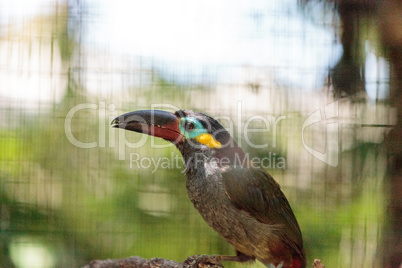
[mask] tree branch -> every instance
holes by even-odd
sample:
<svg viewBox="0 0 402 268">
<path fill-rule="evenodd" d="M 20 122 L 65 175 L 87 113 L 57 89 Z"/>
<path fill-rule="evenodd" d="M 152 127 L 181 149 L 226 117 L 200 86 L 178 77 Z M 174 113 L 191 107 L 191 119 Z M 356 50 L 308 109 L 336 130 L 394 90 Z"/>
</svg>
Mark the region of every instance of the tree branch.
<svg viewBox="0 0 402 268">
<path fill-rule="evenodd" d="M 189 256 L 184 262 L 177 262 L 170 260 L 160 258 L 144 259 L 140 257 L 131 257 L 122 259 L 118 259 L 96 260 L 92 261 L 87 265 L 82 268 L 132 268 L 136 267 L 151 268 L 157 267 L 182 268 L 198 267 L 209 268 L 222 268 L 223 266 L 216 261 L 214 256 L 203 255 Z"/>
<path fill-rule="evenodd" d="M 213 255 L 209 256 L 209 255 L 198 255 L 189 257 L 183 262 L 177 262 L 170 260 L 160 258 L 144 259 L 140 257 L 131 257 L 122 259 L 118 259 L 96 260 L 92 261 L 87 265 L 82 268 L 149 268 L 157 268 L 161 267 L 172 268 L 189 268 L 193 267 L 204 268 L 222 268 L 223 266 L 218 263 Z M 313 268 L 326 268 L 319 259 L 315 259 Z"/>
</svg>

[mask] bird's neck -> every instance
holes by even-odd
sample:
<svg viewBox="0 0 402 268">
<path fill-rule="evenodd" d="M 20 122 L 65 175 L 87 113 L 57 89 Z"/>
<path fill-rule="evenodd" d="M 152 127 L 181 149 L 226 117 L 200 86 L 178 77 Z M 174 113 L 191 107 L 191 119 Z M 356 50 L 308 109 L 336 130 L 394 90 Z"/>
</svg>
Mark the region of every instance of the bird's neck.
<svg viewBox="0 0 402 268">
<path fill-rule="evenodd" d="M 204 145 L 195 147 L 188 143 L 184 143 L 177 146 L 183 157 L 184 164 L 187 181 L 187 187 L 191 186 L 198 190 L 203 189 L 206 185 L 219 187 L 220 182 L 216 180 L 220 179 L 220 173 L 224 167 L 242 166 L 247 165 L 246 156 L 239 146 L 229 147 L 216 150 Z"/>
<path fill-rule="evenodd" d="M 243 166 L 247 165 L 248 158 L 241 148 L 233 141 L 232 146 L 227 146 L 223 148 L 217 149 L 212 149 L 205 145 L 203 145 L 196 147 L 189 143 L 185 143 L 179 144 L 177 146 L 182 155 L 184 160 L 184 164 L 186 168 L 199 168 L 201 164 L 208 163 L 212 165 L 216 165 L 220 167 L 229 166 Z"/>
<path fill-rule="evenodd" d="M 189 197 L 197 210 L 203 215 L 207 214 L 207 210 L 213 205 L 211 200 L 216 200 L 216 198 L 211 199 L 211 195 L 217 197 L 222 189 L 222 183 L 220 178 L 221 167 L 219 166 L 218 159 L 216 156 L 216 151 L 206 149 L 193 151 L 192 149 L 190 154 L 185 150 L 181 150 L 183 156 L 186 179 L 186 186 Z"/>
<path fill-rule="evenodd" d="M 208 174 L 208 170 L 219 167 L 219 160 L 216 155 L 216 151 L 211 149 L 206 146 L 202 146 L 195 148 L 186 143 L 178 147 L 183 157 L 184 164 L 185 170 L 187 176 L 198 176 L 196 177 L 204 176 L 206 171 Z"/>
</svg>

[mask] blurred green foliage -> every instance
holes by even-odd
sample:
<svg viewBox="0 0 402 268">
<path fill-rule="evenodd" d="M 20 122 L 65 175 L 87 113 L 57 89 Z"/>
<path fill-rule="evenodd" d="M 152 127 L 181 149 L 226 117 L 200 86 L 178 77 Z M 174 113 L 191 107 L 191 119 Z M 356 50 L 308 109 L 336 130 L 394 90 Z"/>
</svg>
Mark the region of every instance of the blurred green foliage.
<svg viewBox="0 0 402 268">
<path fill-rule="evenodd" d="M 70 30 L 68 8 L 60 8 L 53 20 L 57 26 L 52 34 L 52 44 L 57 41 L 68 81 L 64 97 L 61 102 L 55 102 L 51 108 L 39 113 L 30 113 L 15 109 L 4 110 L 5 118 L 19 118 L 14 127 L 1 126 L 0 134 L 0 267 L 79 267 L 94 259 L 119 258 L 138 256 L 145 258 L 158 257 L 182 261 L 190 255 L 201 254 L 233 254 L 234 250 L 206 224 L 187 198 L 184 176 L 181 171 L 182 163 L 177 167 L 159 169 L 153 173 L 151 168 L 129 168 L 130 153 L 137 153 L 142 157 L 180 157 L 178 151 L 172 147 L 161 149 L 151 148 L 151 141 L 136 149 L 126 148 L 124 161 L 119 160 L 119 148 L 111 145 L 110 140 L 119 145 L 118 130 L 109 131 L 109 118 L 99 117 L 98 110 L 85 109 L 76 114 L 72 123 L 72 135 L 82 142 L 99 141 L 99 128 L 105 126 L 105 146 L 88 149 L 79 148 L 68 141 L 65 131 L 65 119 L 68 112 L 77 105 L 86 102 L 99 103 L 99 99 L 88 96 L 70 64 L 78 45 L 74 38 L 75 29 Z M 380 228 L 383 223 L 383 204 L 382 181 L 385 159 L 381 143 L 354 142 L 352 149 L 341 151 L 341 164 L 336 168 L 315 169 L 312 165 L 299 169 L 289 166 L 284 169 L 268 170 L 281 185 L 292 206 L 301 227 L 310 265 L 314 258 L 319 258 L 329 267 L 352 267 L 356 264 L 366 268 L 374 258 Z M 189 109 L 202 95 L 206 100 L 211 94 L 210 89 L 200 86 L 186 88 L 163 79 L 156 71 L 152 69 L 152 84 L 128 91 L 129 100 L 121 103 L 120 110 L 125 112 L 143 108 L 140 103 L 175 103 Z M 289 123 L 279 129 L 278 146 L 270 151 L 258 150 L 243 146 L 252 156 L 263 157 L 271 153 L 287 158 L 289 141 L 300 144 L 299 137 L 295 136 L 294 129 L 300 127 L 303 121 L 303 114 L 289 113 Z M 297 185 L 298 179 L 304 172 L 311 176 L 311 181 L 305 185 Z M 141 134 L 129 133 L 124 136 L 129 140 L 138 140 Z M 227 264 L 227 267 L 241 267 L 236 264 Z M 167 144 L 163 141 L 154 141 L 158 144 Z M 114 131 L 115 137 L 110 136 Z"/>
<path fill-rule="evenodd" d="M 30 117 L 28 122 L 14 129 L 2 129 L 0 142 L 1 192 L 1 252 L 2 268 L 10 265 L 10 246 L 25 245 L 14 242 L 23 238 L 33 245 L 41 245 L 50 251 L 53 261 L 49 267 L 70 267 L 83 265 L 93 259 L 119 258 L 137 255 L 145 258 L 160 257 L 180 261 L 193 254 L 232 254 L 233 250 L 227 243 L 209 228 L 192 206 L 186 195 L 185 180 L 180 168 L 158 169 L 154 174 L 151 169 L 129 169 L 129 153 L 137 153 L 143 156 L 170 158 L 179 154 L 174 148 L 152 149 L 149 141 L 139 149 L 127 149 L 125 161 L 119 161 L 114 147 L 84 149 L 76 147 L 67 140 L 64 131 L 64 117 L 51 114 L 44 114 Z M 362 182 L 353 199 L 350 195 L 355 181 L 337 184 L 299 189 L 291 187 L 282 187 L 289 199 L 302 229 L 309 261 L 318 256 L 330 267 L 345 267 L 355 262 L 354 257 L 364 258 L 365 250 L 357 246 L 374 247 L 382 217 L 382 195 L 380 174 L 366 173 L 360 175 Z M 88 119 L 96 117 L 96 112 L 89 112 L 76 118 L 79 124 L 73 133 L 79 139 L 95 140 L 100 121 Z M 365 159 L 370 156 L 366 143 L 352 149 L 361 153 L 360 164 L 355 166 L 361 174 L 367 166 Z M 287 169 L 269 171 L 280 183 L 285 173 L 294 171 Z M 63 115 L 69 111 L 56 108 L 53 113 Z M 343 197 L 334 199 L 333 195 L 338 192 Z M 13 258 L 25 259 L 26 255 L 19 255 Z M 164 93 L 164 88 L 158 84 L 159 91 Z M 128 139 L 140 134 L 128 134 Z M 373 149 L 371 154 L 378 152 Z M 74 103 L 72 98 L 68 103 Z"/>
</svg>

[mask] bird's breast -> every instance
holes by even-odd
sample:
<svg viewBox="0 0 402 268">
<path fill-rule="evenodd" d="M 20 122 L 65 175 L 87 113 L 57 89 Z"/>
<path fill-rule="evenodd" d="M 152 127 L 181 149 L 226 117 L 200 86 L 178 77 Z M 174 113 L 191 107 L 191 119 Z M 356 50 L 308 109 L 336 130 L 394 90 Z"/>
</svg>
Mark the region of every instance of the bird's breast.
<svg viewBox="0 0 402 268">
<path fill-rule="evenodd" d="M 226 194 L 224 188 L 219 170 L 212 172 L 210 168 L 208 172 L 204 172 L 196 174 L 188 174 L 187 179 L 187 189 L 189 197 L 194 206 L 209 225 L 237 249 L 246 254 L 252 252 L 246 252 L 252 248 L 249 237 L 247 233 L 247 226 L 244 225 L 244 218 L 238 216 L 242 213 L 242 212 L 234 206 Z"/>
<path fill-rule="evenodd" d="M 282 244 L 281 237 L 278 232 L 278 226 L 268 224 L 261 222 L 244 210 L 240 209 L 230 200 L 223 183 L 222 172 L 225 172 L 219 166 L 204 164 L 204 166 L 198 166 L 198 168 L 191 168 L 187 170 L 187 189 L 189 197 L 197 210 L 208 224 L 240 252 L 246 255 L 255 257 L 262 262 L 266 264 L 271 263 L 275 263 L 277 259 L 272 254 L 271 250 Z M 288 250 L 282 250 L 279 260 L 290 263 L 291 259 Z"/>
</svg>

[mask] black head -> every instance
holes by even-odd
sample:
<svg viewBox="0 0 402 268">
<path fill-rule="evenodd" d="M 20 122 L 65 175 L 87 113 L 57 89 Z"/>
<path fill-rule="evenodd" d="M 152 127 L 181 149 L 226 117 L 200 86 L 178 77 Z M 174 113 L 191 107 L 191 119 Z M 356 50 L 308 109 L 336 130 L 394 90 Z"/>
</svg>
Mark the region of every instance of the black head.
<svg viewBox="0 0 402 268">
<path fill-rule="evenodd" d="M 230 135 L 228 131 L 215 119 L 207 115 L 189 110 L 179 110 L 173 114 L 165 111 L 155 110 L 144 110 L 128 113 L 120 116 L 112 121 L 113 127 L 121 128 L 154 136 L 163 138 L 174 143 L 185 157 L 190 154 L 202 151 L 210 151 L 216 158 L 223 159 L 230 165 L 235 164 L 236 159 L 242 161 L 245 157 L 244 153 Z"/>
</svg>

